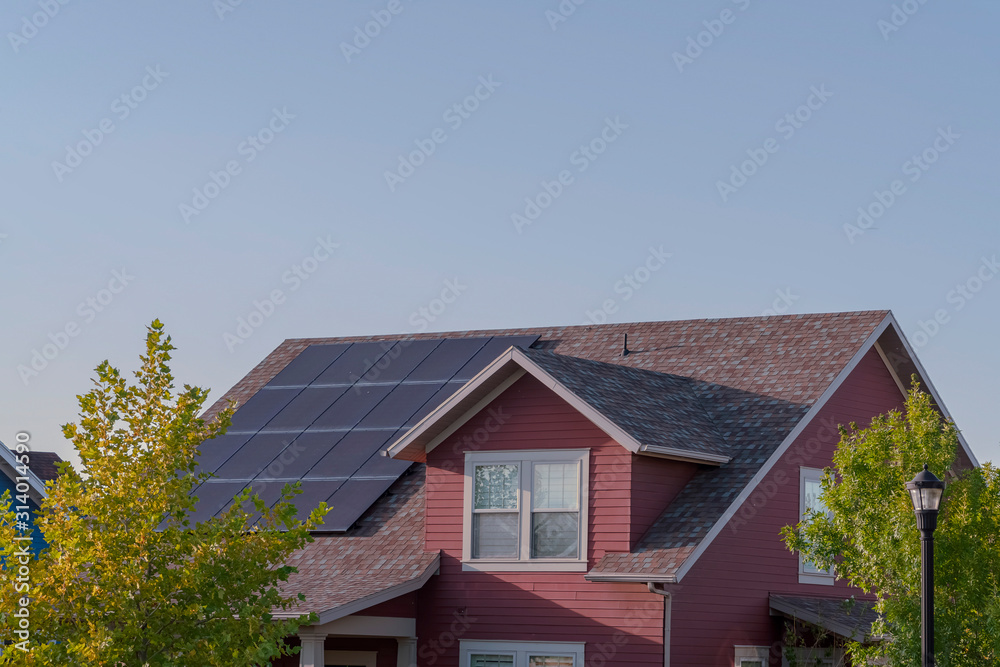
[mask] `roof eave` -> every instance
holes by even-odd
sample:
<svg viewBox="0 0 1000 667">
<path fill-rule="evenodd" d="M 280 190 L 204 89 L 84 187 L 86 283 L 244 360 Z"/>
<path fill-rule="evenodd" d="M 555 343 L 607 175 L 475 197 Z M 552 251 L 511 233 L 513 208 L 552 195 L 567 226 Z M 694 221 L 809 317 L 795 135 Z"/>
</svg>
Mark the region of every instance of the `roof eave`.
<svg viewBox="0 0 1000 667">
<path fill-rule="evenodd" d="M 348 603 L 317 612 L 319 618 L 316 625 L 322 625 L 359 612 L 374 606 L 422 588 L 432 576 L 438 572 L 440 567 L 440 554 L 438 552 L 418 577 L 390 587 Z M 297 618 L 310 612 L 275 612 L 272 616 L 280 619 Z"/>
</svg>

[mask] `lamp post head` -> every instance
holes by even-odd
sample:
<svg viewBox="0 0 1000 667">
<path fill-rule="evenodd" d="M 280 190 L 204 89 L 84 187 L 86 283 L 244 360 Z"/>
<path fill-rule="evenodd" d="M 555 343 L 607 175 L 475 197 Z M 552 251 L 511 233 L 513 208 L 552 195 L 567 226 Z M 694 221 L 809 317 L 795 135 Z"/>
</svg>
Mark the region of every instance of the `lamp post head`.
<svg viewBox="0 0 1000 667">
<path fill-rule="evenodd" d="M 918 527 L 921 531 L 933 531 L 936 527 L 936 522 L 945 483 L 928 470 L 928 465 L 924 464 L 923 470 L 916 475 L 912 481 L 906 483 L 906 487 L 910 495 L 914 510 L 917 517 Z"/>
</svg>

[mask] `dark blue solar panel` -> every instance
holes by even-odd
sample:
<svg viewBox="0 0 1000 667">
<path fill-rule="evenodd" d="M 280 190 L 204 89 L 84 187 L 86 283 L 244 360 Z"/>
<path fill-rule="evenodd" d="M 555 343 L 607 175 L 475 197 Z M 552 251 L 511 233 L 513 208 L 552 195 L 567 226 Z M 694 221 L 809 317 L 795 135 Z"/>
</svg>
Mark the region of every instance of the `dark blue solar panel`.
<svg viewBox="0 0 1000 667">
<path fill-rule="evenodd" d="M 471 357 L 463 367 L 454 375 L 453 379 L 467 381 L 479 373 L 511 346 L 528 348 L 540 337 L 536 335 L 529 336 L 516 336 L 494 337 L 487 342 L 478 353 Z"/>
<path fill-rule="evenodd" d="M 317 481 L 301 480 L 301 487 L 302 493 L 294 498 L 293 502 L 298 510 L 297 518 L 303 519 L 322 502 L 328 501 L 331 497 L 345 483 L 341 481 Z M 334 530 L 323 524 L 318 530 Z M 327 517 L 334 515 L 335 509 Z"/>
<path fill-rule="evenodd" d="M 387 396 L 394 387 L 393 385 L 356 386 L 349 389 L 312 423 L 311 428 L 352 428 L 370 412 Z"/>
<path fill-rule="evenodd" d="M 265 425 L 264 430 L 296 430 L 301 431 L 310 425 L 338 399 L 346 392 L 351 390 L 347 385 L 334 387 L 308 387 L 304 389 L 294 398 L 272 419 Z"/>
<path fill-rule="evenodd" d="M 392 346 L 394 341 L 359 343 L 353 344 L 321 373 L 312 383 L 321 385 L 326 384 L 353 384 L 374 367 Z"/>
<path fill-rule="evenodd" d="M 306 348 L 269 382 L 266 386 L 301 386 L 309 384 L 318 376 L 346 350 L 350 347 L 350 344 L 332 344 L 330 345 L 312 345 Z"/>
<path fill-rule="evenodd" d="M 306 474 L 305 479 L 324 477 L 350 477 L 370 458 L 382 449 L 386 448 L 391 437 L 396 433 L 398 429 L 388 429 L 376 431 L 353 431 L 347 434 Z"/>
<path fill-rule="evenodd" d="M 426 404 L 442 387 L 443 383 L 433 384 L 404 384 L 396 385 L 388 395 L 363 419 L 358 424 L 358 428 L 399 428 L 401 419 L 406 421 Z"/>
<path fill-rule="evenodd" d="M 398 382 L 402 380 L 443 342 L 439 340 L 405 340 L 396 343 L 390 347 L 377 363 L 361 378 L 361 382 Z"/>
<path fill-rule="evenodd" d="M 192 524 L 209 519 L 231 503 L 234 497 L 246 486 L 246 482 L 218 481 L 213 480 L 205 483 L 193 493 L 198 499 L 196 510 L 190 519 Z"/>
<path fill-rule="evenodd" d="M 251 434 L 246 433 L 242 434 L 226 434 L 213 439 L 202 442 L 199 446 L 201 454 L 198 458 L 199 472 L 214 472 L 241 447 L 250 439 Z"/>
<path fill-rule="evenodd" d="M 308 432 L 300 435 L 268 465 L 258 479 L 278 478 L 283 479 L 289 478 L 298 479 L 304 475 L 345 436 L 346 432 Z"/>
<path fill-rule="evenodd" d="M 446 339 L 418 366 L 406 377 L 406 381 L 427 381 L 446 382 L 480 350 L 487 344 L 490 338 L 464 338 L 460 339 Z"/>
<path fill-rule="evenodd" d="M 251 479 L 264 472 L 267 467 L 292 441 L 294 435 L 261 432 L 254 436 L 235 453 L 216 473 L 219 478 L 232 479 Z"/>
<path fill-rule="evenodd" d="M 220 513 L 251 478 L 267 504 L 272 506 L 287 480 L 302 480 L 304 493 L 294 501 L 302 516 L 321 502 L 330 499 L 334 507 L 323 530 L 340 531 L 348 529 L 411 464 L 381 456 L 381 452 L 511 345 L 530 346 L 537 336 L 449 339 L 427 339 L 309 346 L 236 412 L 229 434 L 203 444 L 202 468 L 215 471 L 220 480 L 200 487 L 199 517 Z"/>
<path fill-rule="evenodd" d="M 429 414 L 463 386 L 465 382 L 450 382 L 440 387 L 431 398 L 414 414 L 406 421 L 405 426 L 408 428 L 413 426 Z"/>
<path fill-rule="evenodd" d="M 261 428 L 292 400 L 301 390 L 296 388 L 286 388 L 282 389 L 261 389 L 245 403 L 237 408 L 232 420 L 231 431 L 255 431 Z"/>
<path fill-rule="evenodd" d="M 327 501 L 333 508 L 327 516 L 323 529 L 333 531 L 347 531 L 360 517 L 395 481 L 395 477 L 386 479 L 370 480 L 350 479 L 336 492 Z"/>
</svg>

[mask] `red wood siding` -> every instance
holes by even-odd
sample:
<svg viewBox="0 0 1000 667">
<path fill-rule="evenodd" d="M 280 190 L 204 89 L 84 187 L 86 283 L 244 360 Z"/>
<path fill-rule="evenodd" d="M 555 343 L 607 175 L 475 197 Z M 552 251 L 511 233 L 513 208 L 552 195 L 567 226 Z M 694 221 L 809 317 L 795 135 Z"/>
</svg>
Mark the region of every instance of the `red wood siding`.
<svg viewBox="0 0 1000 667">
<path fill-rule="evenodd" d="M 631 533 L 630 546 L 634 547 L 699 468 L 696 464 L 653 458 L 648 456 L 632 455 L 631 466 Z"/>
<path fill-rule="evenodd" d="M 390 600 L 360 611 L 355 615 L 364 616 L 390 617 L 397 618 L 415 618 L 417 613 L 417 600 L 418 592 L 411 592 Z"/>
<path fill-rule="evenodd" d="M 866 355 L 817 416 L 800 435 L 682 581 L 673 597 L 672 665 L 729 666 L 733 665 L 734 645 L 772 646 L 780 640 L 779 627 L 769 616 L 769 592 L 808 596 L 865 596 L 840 580 L 833 586 L 798 584 L 798 557 L 786 549 L 778 531 L 784 526 L 797 522 L 799 514 L 799 467 L 821 468 L 830 465 L 839 437 L 836 426 L 854 421 L 864 428 L 875 415 L 902 408 L 903 397 L 876 352 L 872 351 Z M 780 659 L 772 658 L 772 666 L 780 665 Z"/>
<path fill-rule="evenodd" d="M 607 551 L 628 550 L 633 526 L 628 510 L 631 499 L 631 454 L 540 383 L 527 375 L 427 455 L 426 541 L 428 550 L 442 550 L 441 572 L 421 590 L 418 618 L 420 667 L 458 664 L 459 640 L 587 641 L 588 665 L 662 665 L 662 598 L 648 592 L 644 584 L 615 584 L 586 582 L 583 573 L 483 573 L 462 571 L 463 482 L 464 458 L 466 450 L 497 451 L 524 449 L 590 448 L 589 559 L 591 566 Z M 605 663 L 592 657 L 606 655 Z M 487 429 L 498 421 L 501 427 Z"/>
</svg>

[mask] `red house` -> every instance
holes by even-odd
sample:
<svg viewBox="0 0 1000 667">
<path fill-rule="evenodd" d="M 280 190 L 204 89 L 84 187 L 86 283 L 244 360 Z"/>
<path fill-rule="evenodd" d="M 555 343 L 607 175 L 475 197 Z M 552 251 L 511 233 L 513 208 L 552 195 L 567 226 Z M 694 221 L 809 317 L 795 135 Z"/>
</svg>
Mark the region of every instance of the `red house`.
<svg viewBox="0 0 1000 667">
<path fill-rule="evenodd" d="M 288 589 L 308 596 L 300 611 L 315 611 L 320 623 L 300 631 L 301 654 L 280 665 L 392 667 L 601 667 L 605 665 L 753 667 L 788 665 L 786 652 L 832 665 L 843 664 L 842 639 L 867 637 L 874 614 L 864 595 L 785 549 L 778 531 L 816 503 L 819 476 L 839 441 L 838 424 L 866 425 L 873 416 L 901 406 L 913 373 L 948 413 L 890 312 L 847 313 L 285 341 L 212 408 L 211 415 L 232 399 L 239 404 L 230 433 L 203 445 L 202 465 L 217 475 L 199 491 L 201 517 L 215 514 L 248 483 L 270 503 L 286 481 L 302 481 L 301 510 L 325 500 L 334 507 L 322 532 L 289 562 L 299 568 Z M 964 465 L 976 462 L 963 440 Z"/>
</svg>

